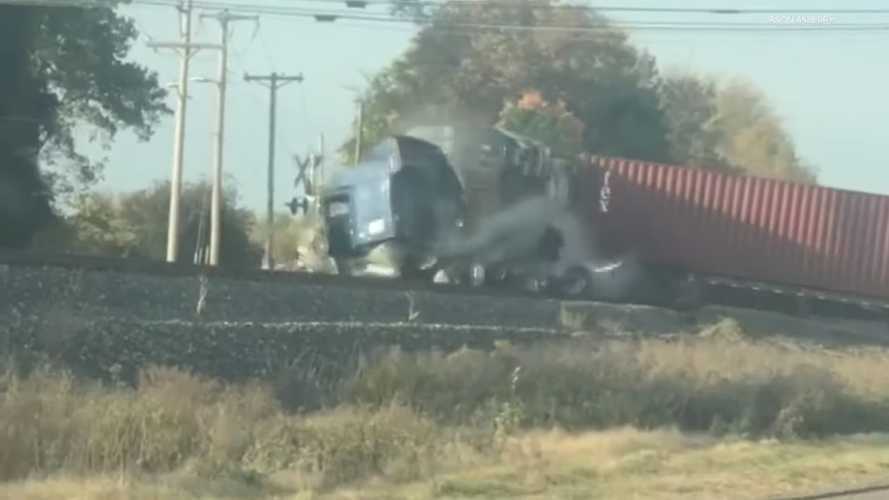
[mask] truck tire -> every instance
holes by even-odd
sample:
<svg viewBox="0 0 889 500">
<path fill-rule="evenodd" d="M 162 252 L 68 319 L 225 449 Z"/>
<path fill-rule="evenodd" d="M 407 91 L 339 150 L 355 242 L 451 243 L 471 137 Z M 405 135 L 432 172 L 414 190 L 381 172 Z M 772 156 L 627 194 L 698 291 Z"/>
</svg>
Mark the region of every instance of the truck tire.
<svg viewBox="0 0 889 500">
<path fill-rule="evenodd" d="M 486 274 L 486 270 L 484 266 L 477 263 L 475 263 L 470 266 L 468 275 L 468 283 L 471 287 L 476 288 L 483 286 L 485 284 Z"/>
<path fill-rule="evenodd" d="M 568 298 L 576 299 L 581 297 L 590 298 L 593 291 L 593 279 L 589 270 L 581 266 L 577 266 L 567 269 L 563 276 L 558 280 L 558 284 L 556 288 L 558 294 Z"/>
<path fill-rule="evenodd" d="M 334 258 L 334 261 L 336 268 L 337 275 L 345 276 L 349 277 L 354 275 L 354 271 L 353 264 L 350 259 L 344 258 Z"/>
</svg>

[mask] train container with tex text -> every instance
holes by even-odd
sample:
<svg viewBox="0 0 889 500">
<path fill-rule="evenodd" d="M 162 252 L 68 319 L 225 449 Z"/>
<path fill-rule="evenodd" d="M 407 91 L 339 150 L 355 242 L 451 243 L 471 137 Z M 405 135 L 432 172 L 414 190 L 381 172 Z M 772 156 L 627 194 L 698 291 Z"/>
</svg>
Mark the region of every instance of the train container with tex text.
<svg viewBox="0 0 889 500">
<path fill-rule="evenodd" d="M 603 242 L 615 253 L 635 252 L 646 265 L 679 270 L 710 277 L 714 283 L 755 283 L 776 289 L 787 288 L 795 295 L 840 296 L 842 300 L 882 306 L 889 302 L 889 196 L 865 193 L 758 177 L 729 174 L 712 170 L 614 158 L 592 158 L 579 173 L 587 187 L 599 194 L 586 209 Z"/>
</svg>

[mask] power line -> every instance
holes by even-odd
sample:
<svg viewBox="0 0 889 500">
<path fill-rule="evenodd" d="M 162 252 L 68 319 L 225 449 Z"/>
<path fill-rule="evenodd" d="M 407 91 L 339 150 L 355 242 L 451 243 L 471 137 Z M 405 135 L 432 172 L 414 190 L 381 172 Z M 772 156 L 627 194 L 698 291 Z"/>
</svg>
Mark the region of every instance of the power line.
<svg viewBox="0 0 889 500">
<path fill-rule="evenodd" d="M 427 19 L 408 16 L 393 16 L 389 14 L 354 14 L 354 10 L 321 11 L 310 9 L 294 7 L 290 4 L 286 6 L 271 4 L 242 3 L 223 0 L 196 0 L 196 5 L 206 8 L 224 8 L 232 10 L 239 10 L 276 15 L 313 17 L 322 16 L 334 16 L 339 19 L 382 20 L 393 22 L 427 22 Z M 812 15 L 841 14 L 889 14 L 889 9 L 871 9 L 855 10 L 851 9 L 815 10 L 809 11 L 802 9 L 732 9 L 731 14 L 808 14 Z M 532 5 L 531 7 L 540 10 L 557 10 L 569 8 L 593 11 L 655 12 L 662 13 L 716 13 L 718 9 L 644 8 L 620 7 L 598 7 L 555 5 L 550 6 Z M 515 7 L 517 5 L 495 2 L 468 2 L 457 0 L 451 0 L 447 3 L 429 2 L 418 2 L 424 4 L 446 6 Z M 343 4 L 343 0 L 308 0 L 314 2 Z M 133 0 L 137 3 L 152 2 L 162 2 L 166 0 Z M 397 0 L 379 3 L 400 3 Z M 773 23 L 777 28 L 783 25 Z"/>
<path fill-rule="evenodd" d="M 353 10 L 320 11 L 275 4 L 252 4 L 221 0 L 194 0 L 195 7 L 203 9 L 226 10 L 266 15 L 336 20 L 348 20 L 408 24 L 434 24 L 438 27 L 454 27 L 472 29 L 500 29 L 524 31 L 557 31 L 594 32 L 612 29 L 624 29 L 670 31 L 682 30 L 691 31 L 850 31 L 884 31 L 889 29 L 889 23 L 841 23 L 816 22 L 805 26 L 789 23 L 751 23 L 632 21 L 612 22 L 604 26 L 533 25 L 529 26 L 501 23 L 477 23 L 445 22 L 433 19 L 383 14 L 355 14 Z M 889 14 L 889 9 L 709 9 L 677 8 L 609 7 L 560 5 L 531 5 L 531 8 L 553 10 L 568 8 L 595 11 L 654 13 L 792 14 L 824 15 L 829 14 Z M 0 0 L 0 3 L 36 6 L 102 7 L 112 7 L 116 4 L 111 0 Z M 393 0 L 372 3 L 380 4 L 495 7 L 516 5 L 493 2 L 451 0 L 447 3 L 414 1 L 406 2 Z M 177 0 L 132 0 L 132 4 L 170 7 L 177 5 Z M 342 0 L 307 0 L 314 2 L 343 4 Z"/>
<path fill-rule="evenodd" d="M 572 10 L 584 10 L 602 12 L 666 13 L 687 14 L 704 14 L 727 15 L 762 14 L 840 15 L 871 14 L 889 14 L 889 8 L 841 9 L 757 8 L 694 8 L 672 7 L 600 6 L 594 5 L 556 5 L 536 4 L 518 5 L 514 2 L 499 1 L 451 0 L 444 2 L 425 0 L 368 0 L 367 4 L 375 4 L 407 6 L 474 6 L 518 7 L 535 9 Z M 310 0 L 314 2 L 327 3 L 342 3 L 342 0 Z"/>
<path fill-rule="evenodd" d="M 524 25 L 501 23 L 487 23 L 457 22 L 409 17 L 344 13 L 349 11 L 311 11 L 293 8 L 252 6 L 241 10 L 240 5 L 218 2 L 198 2 L 202 5 L 213 6 L 225 5 L 234 10 L 276 16 L 297 17 L 322 19 L 363 21 L 390 24 L 423 25 L 434 25 L 437 29 L 458 28 L 472 30 L 497 30 L 539 32 L 612 33 L 617 30 L 623 29 L 639 31 L 677 31 L 700 32 L 710 31 L 723 32 L 808 32 L 885 31 L 889 30 L 889 23 L 825 23 L 806 25 L 800 25 L 777 23 L 735 23 L 639 21 L 613 21 L 601 26 L 540 25 Z M 160 0 L 134 0 L 135 3 Z"/>
<path fill-rule="evenodd" d="M 416 6 L 421 7 L 481 7 L 524 8 L 536 10 L 580 10 L 598 12 L 652 13 L 673 14 L 749 15 L 787 14 L 792 15 L 844 15 L 889 14 L 889 8 L 840 8 L 818 9 L 794 8 L 725 8 L 613 6 L 578 4 L 566 4 L 556 5 L 537 3 L 519 4 L 508 1 L 452 0 L 444 1 L 422 0 L 363 0 L 364 5 L 382 5 L 406 7 Z M 213 4 L 216 8 L 220 7 L 243 10 L 254 9 L 286 9 L 290 5 L 299 1 L 313 3 L 345 5 L 345 0 L 288 0 L 285 5 L 265 3 L 248 3 L 220 0 L 195 3 Z M 0 0 L 0 3 L 75 3 L 62 0 Z M 172 0 L 140 0 L 135 3 L 156 3 L 170 5 Z M 97 4 L 114 4 L 114 0 L 79 0 L 85 2 L 90 1 Z"/>
<path fill-rule="evenodd" d="M 670 38 L 659 38 L 663 41 L 685 42 L 690 43 L 698 39 L 698 35 L 709 35 L 713 36 L 724 35 L 730 38 L 735 36 L 746 35 L 748 39 L 760 35 L 759 39 L 766 40 L 782 34 L 790 36 L 795 35 L 800 31 L 762 29 L 756 30 L 706 30 L 692 31 L 678 29 L 674 30 L 641 30 L 641 33 L 650 33 L 666 35 Z M 401 33 L 416 34 L 422 27 L 415 24 L 403 24 L 399 25 L 382 23 L 363 23 L 355 21 L 346 20 L 337 23 L 336 27 L 377 32 Z M 580 43 L 611 40 L 617 35 L 633 35 L 630 29 L 623 31 L 612 29 L 611 31 L 591 32 L 573 32 L 571 41 Z M 883 30 L 883 24 L 876 26 L 882 29 L 839 29 L 829 34 L 833 39 L 852 36 L 859 40 L 861 36 L 883 36 L 889 29 L 889 22 Z M 440 36 L 459 38 L 471 38 L 485 31 L 462 28 L 457 28 L 444 25 L 435 25 L 435 36 Z M 684 34 L 690 35 L 686 39 L 676 38 Z"/>
</svg>

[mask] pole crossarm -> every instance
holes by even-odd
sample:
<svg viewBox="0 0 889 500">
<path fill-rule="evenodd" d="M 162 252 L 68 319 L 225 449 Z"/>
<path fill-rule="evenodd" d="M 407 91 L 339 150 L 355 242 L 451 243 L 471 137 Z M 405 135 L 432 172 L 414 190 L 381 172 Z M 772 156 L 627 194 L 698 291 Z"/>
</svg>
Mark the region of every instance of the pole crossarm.
<svg viewBox="0 0 889 500">
<path fill-rule="evenodd" d="M 192 43 L 170 42 L 150 42 L 146 44 L 149 48 L 162 49 L 180 49 L 195 50 L 195 51 L 203 49 L 210 50 L 222 50 L 222 45 L 209 43 Z"/>
<path fill-rule="evenodd" d="M 291 76 L 275 73 L 274 72 L 268 75 L 250 75 L 249 73 L 245 73 L 244 78 L 246 82 L 280 82 L 279 88 L 284 86 L 285 84 L 295 82 L 301 82 L 305 79 L 302 74 Z"/>
<path fill-rule="evenodd" d="M 200 14 L 200 19 L 215 19 L 222 22 L 249 20 L 259 21 L 259 15 L 248 15 L 232 14 L 226 9 L 213 14 Z"/>
</svg>

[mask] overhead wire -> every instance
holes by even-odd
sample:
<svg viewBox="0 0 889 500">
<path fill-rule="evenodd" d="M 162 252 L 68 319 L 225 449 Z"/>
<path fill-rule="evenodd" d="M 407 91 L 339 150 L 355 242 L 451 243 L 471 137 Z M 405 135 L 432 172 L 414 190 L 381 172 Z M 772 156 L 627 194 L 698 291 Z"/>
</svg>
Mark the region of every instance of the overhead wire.
<svg viewBox="0 0 889 500">
<path fill-rule="evenodd" d="M 263 15 L 312 18 L 326 17 L 332 20 L 348 20 L 391 24 L 422 25 L 432 24 L 440 28 L 455 28 L 480 31 L 493 30 L 544 32 L 607 33 L 622 29 L 638 31 L 671 31 L 728 33 L 737 32 L 819 32 L 880 32 L 889 31 L 889 22 L 875 23 L 851 22 L 844 23 L 822 22 L 805 23 L 777 22 L 645 21 L 625 21 L 615 20 L 604 26 L 575 26 L 552 24 L 523 25 L 504 23 L 455 22 L 412 16 L 401 16 L 390 14 L 355 14 L 353 10 L 318 11 L 289 5 L 245 3 L 228 0 L 193 0 L 193 7 L 199 9 L 231 10 L 240 12 Z M 732 9 L 731 13 L 757 14 L 774 13 L 889 14 L 889 9 Z M 37 6 L 102 7 L 114 6 L 117 2 L 110 0 L 0 0 L 4 4 Z M 586 6 L 585 9 L 600 11 L 676 13 L 706 12 L 713 13 L 716 9 L 613 7 L 598 7 Z M 486 2 L 451 0 L 447 3 L 435 2 L 375 2 L 402 5 L 412 4 L 492 6 L 507 5 L 500 2 Z M 181 3 L 177 0 L 131 0 L 131 4 L 170 7 L 176 7 Z M 541 8 L 554 9 L 569 7 L 563 4 Z M 326 0 L 310 0 L 315 2 L 332 3 Z"/>
<path fill-rule="evenodd" d="M 844 15 L 889 14 L 889 8 L 829 8 L 825 9 L 807 8 L 779 8 L 693 7 L 658 7 L 624 6 L 585 4 L 555 4 L 529 2 L 520 6 L 524 8 L 552 10 L 583 10 L 600 12 L 651 13 L 674 14 L 748 15 L 777 14 L 812 15 Z M 366 6 L 383 5 L 407 7 L 413 6 L 422 7 L 460 6 L 469 7 L 481 6 L 492 7 L 517 7 L 515 2 L 500 0 L 449 0 L 445 1 L 425 0 L 361 0 Z M 204 3 L 226 4 L 232 8 L 248 9 L 257 8 L 288 8 L 296 2 L 345 5 L 345 0 L 289 0 L 284 4 L 267 3 L 247 3 L 218 0 Z M 16 5 L 23 4 L 42 4 L 62 6 L 75 4 L 116 5 L 120 0 L 0 0 L 0 4 Z M 139 3 L 147 3 L 169 5 L 178 5 L 178 0 L 144 0 Z"/>
<path fill-rule="evenodd" d="M 353 14 L 354 10 L 319 11 L 296 7 L 266 4 L 248 4 L 225 0 L 195 0 L 195 5 L 201 8 L 227 9 L 260 14 L 316 18 L 320 16 L 338 20 L 342 19 L 405 24 L 429 24 L 478 29 L 504 29 L 524 31 L 565 31 L 592 32 L 618 28 L 670 30 L 748 30 L 789 31 L 878 30 L 889 30 L 889 23 L 852 23 L 814 22 L 807 25 L 780 22 L 762 23 L 739 23 L 636 21 L 628 22 L 614 21 L 607 26 L 598 26 L 536 25 L 528 26 L 500 23 L 473 23 L 451 22 L 412 16 L 399 16 L 390 14 Z M 467 2 L 459 3 L 459 0 L 451 0 L 448 4 L 492 6 L 490 2 Z M 132 0 L 136 2 L 162 2 L 168 0 Z M 882 9 L 880 12 L 889 14 L 889 9 Z M 561 6 L 552 6 L 547 9 L 556 9 Z M 754 12 L 752 9 L 744 12 Z"/>
</svg>

